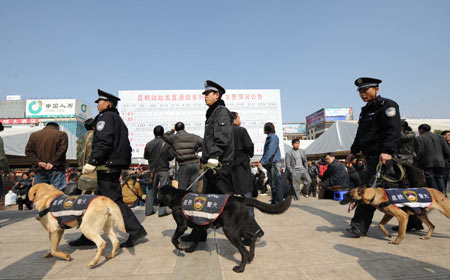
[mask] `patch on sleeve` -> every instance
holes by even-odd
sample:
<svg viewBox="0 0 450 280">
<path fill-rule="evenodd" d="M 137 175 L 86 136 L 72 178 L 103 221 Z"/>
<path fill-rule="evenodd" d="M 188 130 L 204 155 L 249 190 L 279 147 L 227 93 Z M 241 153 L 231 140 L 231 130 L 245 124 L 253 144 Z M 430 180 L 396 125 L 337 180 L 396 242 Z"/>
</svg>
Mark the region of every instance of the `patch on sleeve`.
<svg viewBox="0 0 450 280">
<path fill-rule="evenodd" d="M 105 121 L 99 121 L 96 126 L 96 128 L 98 131 L 102 131 L 104 129 L 105 125 Z"/>
<path fill-rule="evenodd" d="M 385 114 L 389 117 L 394 117 L 396 114 L 396 108 L 394 107 L 390 107 L 385 110 Z"/>
</svg>

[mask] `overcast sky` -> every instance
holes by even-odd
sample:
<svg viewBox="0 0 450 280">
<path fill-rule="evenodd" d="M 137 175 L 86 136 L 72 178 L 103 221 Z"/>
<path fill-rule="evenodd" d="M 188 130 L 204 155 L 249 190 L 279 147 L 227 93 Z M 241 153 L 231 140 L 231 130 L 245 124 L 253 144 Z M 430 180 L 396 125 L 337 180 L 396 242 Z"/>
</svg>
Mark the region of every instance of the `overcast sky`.
<svg viewBox="0 0 450 280">
<path fill-rule="evenodd" d="M 36 1 L 2 0 L 0 6 L 0 97 L 4 100 L 6 95 L 19 94 L 24 98 L 79 98 L 93 106 L 98 87 L 116 95 L 121 90 L 154 89 L 201 89 L 205 79 L 214 80 L 228 89 L 281 89 L 281 95 L 283 122 L 305 122 L 305 116 L 323 107 L 353 107 L 356 119 L 363 104 L 353 83 L 360 75 L 383 79 L 379 93 L 398 102 L 402 117 L 417 118 L 450 118 L 450 1 L 383 0 L 379 1 L 347 0 L 333 1 L 243 1 L 155 1 Z"/>
</svg>

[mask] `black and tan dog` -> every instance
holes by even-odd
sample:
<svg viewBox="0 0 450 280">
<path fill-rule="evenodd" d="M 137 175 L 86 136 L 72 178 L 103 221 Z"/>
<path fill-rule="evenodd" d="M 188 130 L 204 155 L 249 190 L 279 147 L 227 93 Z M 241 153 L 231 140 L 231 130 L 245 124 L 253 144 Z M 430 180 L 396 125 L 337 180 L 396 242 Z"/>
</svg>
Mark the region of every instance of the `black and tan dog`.
<svg viewBox="0 0 450 280">
<path fill-rule="evenodd" d="M 222 227 L 225 234 L 228 239 L 239 251 L 241 255 L 241 263 L 232 270 L 236 272 L 243 272 L 247 263 L 249 263 L 253 260 L 255 247 L 255 241 L 256 237 L 245 234 L 250 216 L 248 205 L 254 207 L 265 213 L 270 214 L 280 214 L 286 211 L 289 207 L 291 203 L 291 196 L 288 196 L 281 204 L 269 204 L 250 198 L 246 198 L 239 196 L 231 195 L 225 205 L 220 215 L 209 225 L 198 225 L 189 220 L 184 216 L 182 208 L 182 199 L 190 192 L 183 190 L 179 190 L 171 186 L 167 185 L 160 188 L 158 194 L 158 202 L 160 206 L 167 206 L 171 208 L 173 217 L 177 224 L 177 228 L 171 240 L 175 247 L 186 252 L 193 252 L 198 243 L 199 239 L 194 232 L 197 230 L 205 230 L 209 227 L 218 228 Z M 184 248 L 178 239 L 189 227 L 193 228 L 193 241 L 189 248 Z M 242 242 L 243 237 L 251 239 L 250 252 L 246 249 Z"/>
<path fill-rule="evenodd" d="M 384 226 L 387 223 L 394 217 L 396 217 L 399 223 L 398 236 L 394 241 L 390 241 L 391 244 L 399 244 L 404 238 L 408 221 L 409 215 L 413 215 L 417 214 L 409 209 L 406 212 L 389 202 L 389 200 L 383 188 L 371 188 L 359 187 L 350 191 L 340 203 L 343 205 L 350 203 L 349 207 L 349 211 L 353 210 L 358 203 L 363 203 L 372 205 L 385 214 L 378 226 L 385 235 L 390 238 L 392 237 L 387 231 Z M 421 212 L 420 215 L 417 215 L 420 220 L 428 226 L 429 230 L 426 235 L 421 237 L 421 239 L 430 239 L 435 227 L 428 218 L 427 214 L 431 209 L 436 208 L 448 218 L 450 218 L 450 203 L 440 191 L 430 188 L 422 188 L 428 191 L 432 198 L 432 204 Z"/>
</svg>

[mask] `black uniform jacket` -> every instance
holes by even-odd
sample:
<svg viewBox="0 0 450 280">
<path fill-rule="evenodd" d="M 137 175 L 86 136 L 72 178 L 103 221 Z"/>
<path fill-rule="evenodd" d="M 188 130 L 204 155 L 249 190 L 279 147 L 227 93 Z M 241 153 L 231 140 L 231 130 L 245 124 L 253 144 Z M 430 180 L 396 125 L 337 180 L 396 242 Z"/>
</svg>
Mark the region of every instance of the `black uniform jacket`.
<svg viewBox="0 0 450 280">
<path fill-rule="evenodd" d="M 354 155 L 361 151 L 367 156 L 372 155 L 376 155 L 382 153 L 392 154 L 396 152 L 401 138 L 401 125 L 400 114 L 398 105 L 395 101 L 378 96 L 375 99 L 369 102 L 362 108 L 359 119 L 357 134 L 353 144 L 351 147 L 351 151 Z"/>
<path fill-rule="evenodd" d="M 254 154 L 254 145 L 246 129 L 243 127 L 233 125 L 234 135 L 235 150 L 233 168 L 233 179 L 234 193 L 239 194 L 245 194 L 251 192 L 253 189 L 253 175 L 251 174 L 250 163 L 250 159 Z"/>
<path fill-rule="evenodd" d="M 95 121 L 96 124 L 94 133 L 91 157 L 88 163 L 95 166 L 105 165 L 109 167 L 114 166 L 120 166 L 124 168 L 128 168 L 131 162 L 131 151 L 132 151 L 128 137 L 128 130 L 120 116 L 116 108 L 108 108 L 96 116 Z"/>
<path fill-rule="evenodd" d="M 206 163 L 211 158 L 216 158 L 221 162 L 231 164 L 234 156 L 234 151 L 233 122 L 231 113 L 225 106 L 224 101 L 219 100 L 210 107 L 207 112 L 207 119 L 205 123 L 205 131 L 202 149 L 202 155 L 201 162 Z"/>
</svg>

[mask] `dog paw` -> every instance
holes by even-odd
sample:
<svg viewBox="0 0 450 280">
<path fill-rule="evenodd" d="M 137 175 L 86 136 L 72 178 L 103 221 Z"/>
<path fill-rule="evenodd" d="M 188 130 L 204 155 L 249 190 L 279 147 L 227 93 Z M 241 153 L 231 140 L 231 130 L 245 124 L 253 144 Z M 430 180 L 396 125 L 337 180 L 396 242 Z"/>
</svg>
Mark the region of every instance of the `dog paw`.
<svg viewBox="0 0 450 280">
<path fill-rule="evenodd" d="M 63 258 L 68 261 L 71 261 L 71 256 L 68 254 L 64 253 L 62 257 Z"/>
<path fill-rule="evenodd" d="M 431 238 L 426 236 L 421 236 L 420 239 L 424 240 L 428 240 Z"/>
<path fill-rule="evenodd" d="M 395 241 L 389 241 L 388 243 L 390 244 L 397 245 L 401 242 Z"/>
<path fill-rule="evenodd" d="M 244 270 L 245 269 L 241 269 L 240 266 L 235 266 L 233 269 L 234 272 L 238 273 L 242 273 Z"/>
<path fill-rule="evenodd" d="M 109 253 L 105 255 L 105 258 L 109 260 L 110 259 L 114 258 L 114 255 L 111 253 Z"/>
<path fill-rule="evenodd" d="M 42 257 L 47 258 L 53 257 L 54 256 L 50 253 L 52 252 L 49 252 Z"/>
<path fill-rule="evenodd" d="M 97 263 L 98 262 L 92 261 L 88 264 L 89 269 L 90 268 L 91 269 L 95 267 Z"/>
</svg>

